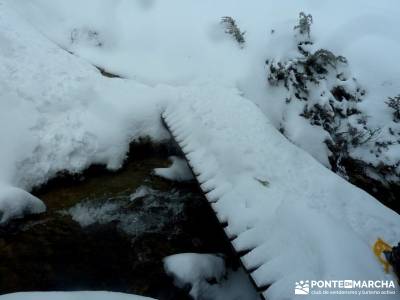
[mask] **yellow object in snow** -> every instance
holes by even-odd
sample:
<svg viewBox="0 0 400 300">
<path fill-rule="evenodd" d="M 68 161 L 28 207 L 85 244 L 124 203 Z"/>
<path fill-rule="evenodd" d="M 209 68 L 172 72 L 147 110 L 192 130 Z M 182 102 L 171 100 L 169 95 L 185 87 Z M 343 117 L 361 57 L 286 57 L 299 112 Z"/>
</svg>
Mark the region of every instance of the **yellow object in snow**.
<svg viewBox="0 0 400 300">
<path fill-rule="evenodd" d="M 382 257 L 383 252 L 386 251 L 392 251 L 392 247 L 384 241 L 382 239 L 378 238 L 373 247 L 373 251 L 374 253 L 377 257 L 379 261 L 383 264 L 385 272 L 388 273 L 389 271 L 390 264 L 389 263 L 386 259 Z"/>
</svg>

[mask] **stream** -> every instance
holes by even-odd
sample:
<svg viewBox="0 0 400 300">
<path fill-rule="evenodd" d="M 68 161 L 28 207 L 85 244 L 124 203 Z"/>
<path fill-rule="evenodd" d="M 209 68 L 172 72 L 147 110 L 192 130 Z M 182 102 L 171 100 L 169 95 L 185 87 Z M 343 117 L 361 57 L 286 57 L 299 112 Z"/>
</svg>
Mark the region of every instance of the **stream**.
<svg viewBox="0 0 400 300">
<path fill-rule="evenodd" d="M 152 175 L 153 168 L 165 167 L 171 164 L 167 158 L 171 153 L 166 147 L 155 150 L 149 146 L 133 146 L 133 157 L 128 159 L 123 168 L 116 172 L 110 172 L 99 166 L 92 167 L 79 176 L 60 176 L 32 193 L 44 201 L 47 207 L 47 212 L 11 222 L 0 229 L 0 294 L 24 291 L 44 291 L 105 290 L 140 294 L 161 299 L 189 299 L 184 292 L 175 288 L 163 270 L 162 258 L 172 254 L 186 252 L 211 253 L 222 253 L 228 257 L 233 257 L 230 247 L 211 210 L 195 182 L 175 183 Z"/>
</svg>

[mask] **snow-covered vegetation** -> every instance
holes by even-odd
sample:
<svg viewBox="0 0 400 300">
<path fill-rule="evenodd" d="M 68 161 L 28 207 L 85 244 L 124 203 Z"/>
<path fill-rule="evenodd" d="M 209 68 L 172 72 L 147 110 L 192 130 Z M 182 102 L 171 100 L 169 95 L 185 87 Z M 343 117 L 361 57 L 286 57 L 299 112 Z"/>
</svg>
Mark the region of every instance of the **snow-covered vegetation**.
<svg viewBox="0 0 400 300">
<path fill-rule="evenodd" d="M 280 100 L 285 104 L 279 128 L 284 135 L 310 153 L 321 162 L 347 179 L 353 179 L 357 176 L 360 181 L 369 182 L 373 180 L 380 182 L 382 186 L 399 185 L 400 179 L 400 134 L 398 120 L 400 105 L 399 97 L 389 97 L 387 102 L 380 99 L 381 109 L 385 108 L 386 103 L 392 110 L 392 118 L 388 115 L 384 118 L 377 118 L 376 113 L 362 106 L 361 102 L 368 97 L 367 87 L 362 86 L 351 72 L 350 64 L 346 58 L 335 54 L 328 50 L 315 48 L 312 36 L 312 30 L 313 20 L 311 15 L 300 13 L 299 24 L 294 27 L 294 33 L 293 37 L 297 45 L 298 54 L 283 61 L 272 58 L 267 60 L 268 81 L 271 86 L 280 89 L 286 89 L 288 93 Z M 373 185 L 367 190 L 372 191 Z"/>
</svg>

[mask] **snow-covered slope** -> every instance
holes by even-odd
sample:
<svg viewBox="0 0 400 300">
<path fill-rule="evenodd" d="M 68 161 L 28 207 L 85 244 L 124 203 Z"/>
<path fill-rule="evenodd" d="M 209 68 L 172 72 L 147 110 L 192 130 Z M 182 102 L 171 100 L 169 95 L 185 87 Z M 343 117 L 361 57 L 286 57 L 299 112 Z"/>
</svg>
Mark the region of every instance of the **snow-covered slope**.
<svg viewBox="0 0 400 300">
<path fill-rule="evenodd" d="M 259 287 L 270 286 L 265 293 L 266 299 L 293 299 L 293 282 L 306 279 L 333 280 L 348 278 L 355 280 L 383 280 L 396 278 L 385 274 L 382 266 L 374 256 L 372 246 L 377 238 L 381 237 L 394 245 L 400 238 L 400 217 L 367 194 L 325 168 L 307 153 L 292 144 L 275 129 L 258 107 L 248 100 L 238 95 L 238 90 L 224 91 L 204 86 L 200 88 L 203 93 L 182 95 L 187 101 L 178 101 L 168 107 L 164 115 L 166 122 L 185 153 L 198 179 L 220 222 L 229 224 L 225 229 L 228 236 L 235 239 L 233 245 L 237 251 L 253 250 L 242 259 L 248 270 L 256 269 L 251 275 Z"/>
<path fill-rule="evenodd" d="M 371 89 L 375 90 L 384 80 L 391 80 L 385 92 L 388 96 L 399 90 L 398 73 L 392 66 L 393 61 L 400 58 L 398 37 L 399 31 L 397 15 L 400 9 L 396 0 L 377 1 L 373 0 L 334 1 L 302 0 L 265 1 L 261 0 L 253 1 L 251 5 L 246 1 L 178 0 L 165 1 L 153 0 L 136 0 L 132 1 L 116 0 L 89 0 L 85 1 L 75 0 L 8 0 L 29 20 L 49 37 L 64 47 L 109 70 L 118 74 L 155 84 L 160 82 L 181 84 L 191 82 L 199 78 L 209 78 L 240 82 L 248 93 L 252 86 L 264 87 L 263 64 L 267 56 L 274 56 L 280 58 L 288 54 L 286 50 L 295 50 L 295 44 L 291 39 L 293 27 L 297 24 L 299 12 L 304 11 L 313 15 L 314 23 L 313 34 L 319 48 L 325 48 L 348 57 L 351 62 L 356 74 L 360 74 L 362 81 L 367 80 L 375 85 Z M 219 24 L 222 16 L 231 16 L 236 20 L 241 30 L 246 32 L 245 36 L 246 42 L 244 49 L 236 46 L 234 39 L 224 33 L 224 28 Z M 262 100 L 267 97 L 262 92 Z M 250 81 L 246 87 L 246 78 Z M 277 34 L 270 34 L 272 29 Z"/>
<path fill-rule="evenodd" d="M 0 179 L 14 186 L 28 188 L 43 182 L 60 170 L 80 171 L 92 163 L 105 163 L 111 168 L 117 168 L 123 159 L 129 141 L 140 135 L 149 135 L 156 139 L 165 137 L 157 118 L 163 104 L 180 93 L 179 89 L 210 82 L 221 87 L 236 87 L 249 99 L 258 105 L 277 129 L 286 121 L 289 129 L 287 136 L 327 166 L 329 153 L 324 142 L 328 135 L 317 127 L 309 124 L 296 114 L 287 114 L 284 102 L 286 90 L 268 86 L 265 59 L 285 60 L 294 56 L 297 46 L 293 38 L 293 29 L 298 21 L 298 12 L 303 11 L 312 14 L 314 23 L 312 34 L 315 49 L 324 48 L 347 57 L 353 74 L 367 91 L 362 107 L 372 127 L 387 130 L 393 114 L 384 102 L 390 96 L 395 96 L 400 90 L 400 74 L 392 63 L 400 60 L 398 15 L 400 8 L 395 0 L 380 2 L 374 0 L 334 1 L 256 1 L 250 5 L 245 1 L 164 1 L 70 0 L 2 0 L 2 41 L 1 64 L 2 104 L 0 133 L 5 146 L 0 151 L 3 159 Z M 395 165 L 399 159 L 396 144 L 383 150 L 379 157 L 370 154 L 367 146 L 353 151 L 353 155 L 377 166 L 382 162 Z M 244 47 L 239 47 L 233 37 L 225 33 L 226 27 L 220 22 L 222 16 L 232 16 L 241 30 L 246 31 Z M 103 79 L 97 70 L 84 60 L 131 80 Z M 79 55 L 82 59 L 70 55 L 40 35 L 22 17 L 60 46 Z M 10 10 L 10 6 L 16 9 L 21 16 Z"/>
<path fill-rule="evenodd" d="M 397 0 L 352 0 L 322 1 L 314 0 L 252 1 L 251 6 L 248 1 L 178 0 L 165 1 L 155 0 L 118 1 L 74 0 L 11 0 L 12 4 L 33 24 L 55 42 L 89 61 L 114 73 L 152 85 L 164 83 L 176 86 L 208 81 L 221 85 L 237 87 L 250 99 L 259 105 L 277 129 L 284 126 L 288 137 L 328 167 L 330 152 L 325 144 L 329 137 L 321 127 L 311 125 L 300 115 L 303 107 L 285 107 L 286 92 L 284 88 L 275 89 L 267 84 L 266 60 L 284 61 L 297 55 L 297 45 L 293 37 L 293 29 L 298 23 L 298 14 L 303 11 L 313 16 L 312 38 L 314 49 L 327 49 L 348 59 L 351 75 L 357 78 L 361 86 L 366 89 L 366 94 L 359 108 L 367 117 L 370 129 L 376 133 L 373 140 L 350 152 L 351 157 L 372 165 L 384 174 L 387 166 L 394 168 L 389 175 L 368 175 L 373 176 L 384 176 L 386 180 L 398 182 L 399 178 L 391 174 L 400 172 L 400 155 L 398 139 L 399 127 L 392 123 L 392 111 L 385 103 L 388 97 L 394 97 L 400 93 L 400 71 L 395 65 L 400 61 L 400 23 L 399 19 L 400 7 Z M 222 16 L 232 16 L 241 30 L 246 32 L 244 47 L 239 47 L 232 36 L 224 33 L 225 27 L 220 23 Z M 390 131 L 396 131 L 392 137 Z"/>
<path fill-rule="evenodd" d="M 0 1 L 0 133 L 1 140 L 0 155 L 0 205 L 1 215 L 0 222 L 6 222 L 8 218 L 20 216 L 25 212 L 41 212 L 44 208 L 38 199 L 18 189 L 29 189 L 44 182 L 62 170 L 78 172 L 94 163 L 106 164 L 111 170 L 120 167 L 128 149 L 129 142 L 140 136 L 149 136 L 154 139 L 159 140 L 166 137 L 159 120 L 163 101 L 169 98 L 171 88 L 166 87 L 150 88 L 132 81 L 104 78 L 93 66 L 61 49 L 43 36 L 14 12 L 5 1 Z"/>
</svg>

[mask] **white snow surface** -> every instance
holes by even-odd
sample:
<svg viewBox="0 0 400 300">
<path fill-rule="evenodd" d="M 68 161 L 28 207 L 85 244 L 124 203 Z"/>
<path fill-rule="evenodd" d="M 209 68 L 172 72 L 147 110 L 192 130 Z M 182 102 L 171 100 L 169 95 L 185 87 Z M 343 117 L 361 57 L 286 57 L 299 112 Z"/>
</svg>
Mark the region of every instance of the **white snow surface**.
<svg viewBox="0 0 400 300">
<path fill-rule="evenodd" d="M 81 292 L 25 292 L 2 295 L 0 297 L 1 300 L 151 300 L 152 298 L 145 297 L 128 294 L 112 292 L 98 291 L 93 292 L 91 291 L 83 291 Z"/>
<path fill-rule="evenodd" d="M 109 169 L 116 169 L 120 167 L 128 149 L 129 142 L 141 136 L 149 136 L 157 141 L 167 137 L 159 120 L 163 101 L 170 97 L 170 88 L 165 86 L 151 88 L 132 81 L 104 78 L 93 66 L 61 49 L 43 36 L 17 14 L 6 1 L 0 1 L 0 135 L 1 139 L 0 156 L 0 208 L 3 214 L 1 222 L 7 221 L 8 216 L 19 215 L 23 212 L 43 212 L 43 204 L 34 197 L 21 197 L 22 193 L 11 199 L 9 191 L 14 187 L 21 188 L 26 190 L 43 183 L 61 171 L 79 172 L 94 163 L 106 164 Z M 7 212 L 2 210 L 9 208 L 13 209 Z M 13 207 L 9 205 L 14 200 Z"/>
<path fill-rule="evenodd" d="M 225 230 L 228 236 L 234 238 L 233 244 L 236 250 L 254 249 L 242 259 L 248 269 L 259 268 L 251 274 L 258 286 L 271 285 L 265 293 L 266 299 L 292 299 L 294 281 L 314 278 L 321 280 L 348 278 L 356 280 L 368 280 L 395 279 L 394 275 L 386 275 L 370 248 L 379 236 L 393 245 L 400 239 L 400 217 L 371 196 L 325 168 L 307 153 L 292 144 L 282 136 L 254 103 L 240 96 L 238 90 L 224 91 L 204 86 L 200 89 L 203 95 L 193 94 L 181 95 L 190 101 L 177 101 L 169 106 L 164 116 L 176 139 L 183 149 L 204 191 L 220 221 L 229 223 Z"/>
<path fill-rule="evenodd" d="M 225 300 L 229 299 L 240 300 L 261 300 L 260 295 L 255 291 L 254 287 L 250 281 L 248 276 L 244 270 L 241 268 L 236 271 L 233 271 L 228 269 L 226 277 L 222 281 L 217 284 L 208 284 L 204 286 L 202 292 L 205 296 L 205 298 L 215 300 Z"/>
<path fill-rule="evenodd" d="M 158 168 L 154 169 L 154 174 L 169 180 L 182 182 L 183 181 L 188 181 L 193 179 L 193 175 L 185 159 L 179 157 L 173 156 L 169 157 L 169 159 L 172 163 L 170 167 L 164 168 Z"/>
<path fill-rule="evenodd" d="M 45 206 L 41 200 L 27 192 L 21 189 L 15 187 L 9 186 L 2 186 L 0 183 L 0 223 L 5 223 L 14 218 L 22 217 L 26 214 L 33 213 L 41 213 L 45 211 Z"/>
<path fill-rule="evenodd" d="M 175 280 L 175 284 L 180 287 L 182 287 L 187 283 L 196 284 L 199 280 L 215 279 L 219 281 L 226 274 L 224 258 L 213 254 L 183 253 L 169 256 L 164 259 L 164 268 L 167 274 L 173 276 Z M 191 290 L 196 290 L 195 285 Z M 193 293 L 197 296 L 197 290 Z"/>
<path fill-rule="evenodd" d="M 27 190 L 46 181 L 62 169 L 77 173 L 94 163 L 103 163 L 113 170 L 121 166 L 130 142 L 140 136 L 149 136 L 158 141 L 167 137 L 159 121 L 159 115 L 166 103 L 193 87 L 208 83 L 223 89 L 235 87 L 245 96 L 257 104 L 277 128 L 284 117 L 281 92 L 266 85 L 265 58 L 278 60 L 292 57 L 296 52 L 296 45 L 293 39 L 293 27 L 297 24 L 299 11 L 313 14 L 314 22 L 312 32 L 315 49 L 324 48 L 347 57 L 353 74 L 368 91 L 363 107 L 371 115 L 370 122 L 385 129 L 392 113 L 384 103 L 386 97 L 396 95 L 400 89 L 400 73 L 393 63 L 400 61 L 400 21 L 398 17 L 400 10 L 397 0 L 378 1 L 374 0 L 332 1 L 307 0 L 289 1 L 255 0 L 250 6 L 247 1 L 145 0 L 86 0 L 0 0 L 0 134 L 2 146 L 0 150 L 0 182 L 7 186 L 13 186 Z M 289 138 L 308 151 L 323 164 L 328 165 L 327 154 L 323 131 L 295 118 L 290 124 Z M 245 34 L 246 43 L 243 49 L 237 45 L 234 39 L 225 33 L 220 21 L 222 16 L 232 16 Z M 127 79 L 111 79 L 102 77 L 92 64 L 122 76 Z M 396 162 L 400 157 L 394 148 L 381 157 L 387 162 Z M 358 153 L 360 157 L 371 160 L 374 165 L 380 162 L 368 153 Z M 75 57 L 62 49 L 74 52 Z"/>
<path fill-rule="evenodd" d="M 315 49 L 327 49 L 348 59 L 353 76 L 368 90 L 361 107 L 368 116 L 371 128 L 381 128 L 381 136 L 375 137 L 378 142 L 388 136 L 388 128 L 394 126 L 391 122 L 392 112 L 385 103 L 388 97 L 400 94 L 400 68 L 396 67 L 400 59 L 400 25 L 398 0 L 343 0 L 331 1 L 309 0 L 255 0 L 250 3 L 244 0 L 202 0 L 173 0 L 169 1 L 153 0 L 69 0 L 7 0 L 37 28 L 62 47 L 111 72 L 153 86 L 161 83 L 176 86 L 191 85 L 206 81 L 223 86 L 236 86 L 250 99 L 259 105 L 277 129 L 281 122 L 287 122 L 287 136 L 294 142 L 327 166 L 329 152 L 325 144 L 326 132 L 307 123 L 298 116 L 298 111 L 294 110 L 295 115 L 286 115 L 284 105 L 285 94 L 283 89 L 276 90 L 266 84 L 265 59 L 272 59 L 277 61 L 295 57 L 297 46 L 293 38 L 293 27 L 297 25 L 299 12 L 303 11 L 313 15 L 312 37 Z M 378 157 L 370 153 L 369 148 L 365 147 L 352 153 L 354 157 L 377 166 L 382 162 L 392 165 L 400 161 L 399 145 L 392 146 Z M 222 16 L 232 16 L 236 21 L 241 31 L 245 31 L 246 44 L 243 49 L 237 45 L 233 38 L 225 33 L 220 21 Z"/>
<path fill-rule="evenodd" d="M 213 300 L 225 300 L 229 299 L 242 300 L 256 300 L 260 299 L 249 280 L 243 269 L 233 271 L 225 268 L 224 258 L 214 254 L 182 253 L 166 257 L 164 260 L 164 268 L 167 274 L 174 278 L 174 284 L 178 287 L 183 288 L 186 284 L 191 284 L 190 295 L 196 300 L 206 299 Z M 216 283 L 210 284 L 207 280 L 215 279 Z"/>
<path fill-rule="evenodd" d="M 290 143 L 275 129 L 281 120 L 280 91 L 267 87 L 264 61 L 268 57 L 284 59 L 293 55 L 296 46 L 292 38 L 299 11 L 306 11 L 314 16 L 313 37 L 315 47 L 328 49 L 349 59 L 352 72 L 368 90 L 364 105 L 379 126 L 392 116 L 382 101 L 400 92 L 400 72 L 396 65 L 400 60 L 400 25 L 398 0 L 351 0 L 323 1 L 317 0 L 249 1 L 143 0 L 0 0 L 0 197 L 1 223 L 27 212 L 42 212 L 44 203 L 22 191 L 44 183 L 60 171 L 79 172 L 94 163 L 104 164 L 111 169 L 120 168 L 131 141 L 146 135 L 158 141 L 169 137 L 160 121 L 160 114 L 168 105 L 168 118 L 202 183 L 203 189 L 212 191 L 207 196 L 221 221 L 228 221 L 227 235 L 238 236 L 234 242 L 236 249 L 254 249 L 243 260 L 247 267 L 261 266 L 252 275 L 258 284 L 272 284 L 266 293 L 269 300 L 291 298 L 295 280 L 312 279 L 383 279 L 394 277 L 384 274 L 370 247 L 379 236 L 394 245 L 400 238 L 400 217 L 373 198 L 327 170 L 306 153 Z M 246 31 L 246 45 L 242 50 L 218 23 L 226 15 L 234 17 L 242 31 Z M 309 128 L 296 123 L 292 134 L 307 137 L 302 146 L 325 164 L 326 160 L 322 146 L 313 143 L 314 139 L 305 133 Z M 127 78 L 104 78 L 92 64 Z"/>
</svg>

